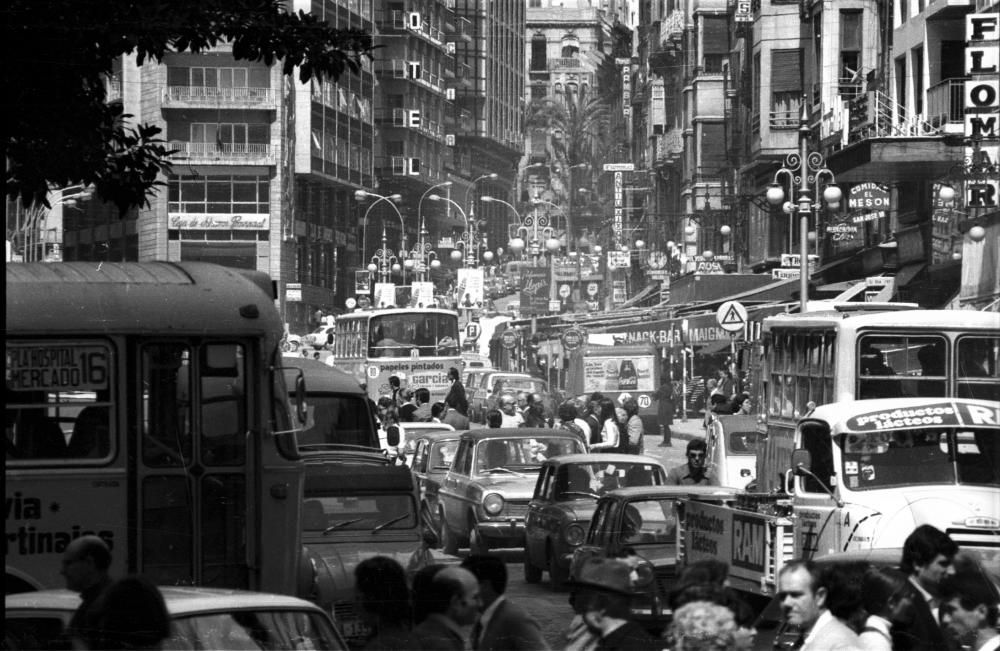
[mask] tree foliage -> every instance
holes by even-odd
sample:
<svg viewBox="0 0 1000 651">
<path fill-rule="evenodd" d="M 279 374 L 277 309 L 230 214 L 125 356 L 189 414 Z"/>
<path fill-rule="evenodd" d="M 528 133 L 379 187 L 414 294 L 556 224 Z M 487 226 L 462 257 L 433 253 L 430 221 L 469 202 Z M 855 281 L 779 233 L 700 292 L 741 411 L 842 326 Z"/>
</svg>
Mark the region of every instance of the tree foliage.
<svg viewBox="0 0 1000 651">
<path fill-rule="evenodd" d="M 76 183 L 95 186 L 97 194 L 123 211 L 145 205 L 161 184 L 160 175 L 170 172 L 169 151 L 156 125 L 133 124 L 120 103 L 107 103 L 106 82 L 117 60 L 124 55 L 136 55 L 139 64 L 148 61 L 160 62 L 168 52 L 203 52 L 221 43 L 230 43 L 235 59 L 281 65 L 283 73 L 290 76 L 297 68 L 300 81 L 327 78 L 335 80 L 346 71 L 358 72 L 363 56 L 371 56 L 372 36 L 364 31 L 335 29 L 312 14 L 286 12 L 283 0 L 7 0 L 3 7 L 5 56 L 3 71 L 6 117 L 6 196 L 21 199 L 26 206 L 43 201 L 50 186 L 61 187 Z"/>
<path fill-rule="evenodd" d="M 602 146 L 607 140 L 611 119 L 608 103 L 601 98 L 590 95 L 586 86 L 578 92 L 566 92 L 560 97 L 546 97 L 534 101 L 528 106 L 527 127 L 543 127 L 553 133 L 552 144 L 557 159 L 567 167 L 586 163 L 596 167 L 603 157 Z"/>
</svg>

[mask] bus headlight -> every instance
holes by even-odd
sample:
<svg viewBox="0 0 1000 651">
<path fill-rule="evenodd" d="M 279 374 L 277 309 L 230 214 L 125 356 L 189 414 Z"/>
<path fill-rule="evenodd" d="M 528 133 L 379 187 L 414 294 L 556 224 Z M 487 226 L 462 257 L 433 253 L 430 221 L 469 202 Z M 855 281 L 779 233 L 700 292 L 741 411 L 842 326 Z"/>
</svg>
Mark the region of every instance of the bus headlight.
<svg viewBox="0 0 1000 651">
<path fill-rule="evenodd" d="M 584 528 L 577 523 L 572 523 L 565 528 L 563 534 L 564 540 L 569 546 L 576 547 L 583 543 L 585 538 Z"/>
<path fill-rule="evenodd" d="M 492 516 L 496 516 L 500 514 L 503 509 L 504 504 L 504 500 L 502 496 L 496 493 L 491 493 L 486 495 L 485 495 L 482 501 L 483 507 L 487 515 Z"/>
</svg>

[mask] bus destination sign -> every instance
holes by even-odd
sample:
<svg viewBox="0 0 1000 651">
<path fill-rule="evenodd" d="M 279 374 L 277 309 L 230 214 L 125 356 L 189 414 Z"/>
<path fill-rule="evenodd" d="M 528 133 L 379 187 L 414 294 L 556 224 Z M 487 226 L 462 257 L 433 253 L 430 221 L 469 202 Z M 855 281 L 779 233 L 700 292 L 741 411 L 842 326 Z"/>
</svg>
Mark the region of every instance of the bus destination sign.
<svg viewBox="0 0 1000 651">
<path fill-rule="evenodd" d="M 8 344 L 6 358 L 7 366 L 6 375 L 8 389 L 18 391 L 42 390 L 47 391 L 69 390 L 74 391 L 82 390 L 93 391 L 107 389 L 109 385 L 109 351 L 105 346 L 85 345 Z"/>
</svg>

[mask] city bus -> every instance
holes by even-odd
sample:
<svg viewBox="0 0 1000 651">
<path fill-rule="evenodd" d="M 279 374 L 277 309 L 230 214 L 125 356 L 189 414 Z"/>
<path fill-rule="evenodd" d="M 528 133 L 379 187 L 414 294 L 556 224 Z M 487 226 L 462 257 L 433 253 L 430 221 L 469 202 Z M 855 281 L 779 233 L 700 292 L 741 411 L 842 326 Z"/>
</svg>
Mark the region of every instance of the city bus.
<svg viewBox="0 0 1000 651">
<path fill-rule="evenodd" d="M 300 511 L 304 469 L 298 455 L 281 362 L 282 326 L 268 275 L 201 263 L 89 263 L 8 264 L 6 268 L 6 503 L 5 580 L 7 593 L 62 586 L 61 557 L 68 543 L 83 534 L 97 534 L 112 548 L 112 576 L 140 573 L 155 583 L 227 587 L 295 594 L 301 547 Z"/>
<path fill-rule="evenodd" d="M 429 389 L 432 401 L 443 400 L 449 389 L 448 370 L 453 367 L 461 373 L 463 369 L 459 340 L 458 317 L 455 311 L 438 308 L 385 308 L 365 311 L 360 310 L 338 316 L 336 320 L 333 359 L 336 366 L 354 375 L 367 389 L 369 396 L 374 400 L 391 393 L 389 382 L 391 376 L 406 377 L 403 386 Z"/>
<path fill-rule="evenodd" d="M 944 398 L 951 397 L 1000 401 L 1000 314 L 961 310 L 927 310 L 885 306 L 866 308 L 865 304 L 840 304 L 829 310 L 799 314 L 780 314 L 765 318 L 761 327 L 759 380 L 754 387 L 761 421 L 769 438 L 764 454 L 777 454 L 783 462 L 774 467 L 786 467 L 791 455 L 790 441 L 797 421 L 818 405 L 856 400 L 918 397 Z M 769 490 L 777 478 L 758 475 L 761 490 Z"/>
</svg>

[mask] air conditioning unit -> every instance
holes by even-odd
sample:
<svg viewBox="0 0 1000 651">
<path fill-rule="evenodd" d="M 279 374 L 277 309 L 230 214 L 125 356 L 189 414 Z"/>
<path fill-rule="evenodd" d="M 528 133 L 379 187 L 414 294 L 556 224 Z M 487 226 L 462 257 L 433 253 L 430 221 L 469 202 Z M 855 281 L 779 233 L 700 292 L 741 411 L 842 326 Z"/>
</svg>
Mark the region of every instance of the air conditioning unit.
<svg viewBox="0 0 1000 651">
<path fill-rule="evenodd" d="M 446 99 L 450 101 L 454 101 L 456 98 L 456 89 L 454 88 L 447 88 L 446 91 Z"/>
<path fill-rule="evenodd" d="M 417 30 L 421 30 L 422 20 L 420 12 L 410 12 L 408 16 L 408 24 L 410 29 Z"/>
<path fill-rule="evenodd" d="M 408 78 L 413 79 L 421 79 L 421 63 L 418 61 L 407 61 L 407 74 Z"/>
<path fill-rule="evenodd" d="M 420 174 L 420 158 L 409 158 L 408 162 L 409 174 L 412 175 L 416 175 Z"/>
<path fill-rule="evenodd" d="M 456 139 L 454 134 L 446 134 L 445 137 L 445 142 L 447 146 L 455 146 Z"/>
<path fill-rule="evenodd" d="M 421 126 L 421 112 L 418 110 L 410 110 L 408 116 L 408 122 L 407 126 L 418 128 Z"/>
<path fill-rule="evenodd" d="M 456 50 L 456 45 L 454 42 L 450 42 L 446 44 L 446 49 L 447 53 L 451 54 L 455 54 Z"/>
</svg>

